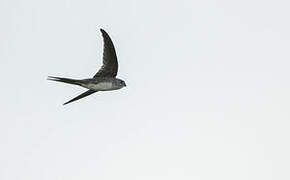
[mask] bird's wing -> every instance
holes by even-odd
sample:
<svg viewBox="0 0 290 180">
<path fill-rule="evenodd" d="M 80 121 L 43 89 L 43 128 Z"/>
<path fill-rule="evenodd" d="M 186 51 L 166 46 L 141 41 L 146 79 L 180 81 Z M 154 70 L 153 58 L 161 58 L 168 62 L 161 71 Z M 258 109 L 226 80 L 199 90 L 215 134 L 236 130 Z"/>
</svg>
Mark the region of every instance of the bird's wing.
<svg viewBox="0 0 290 180">
<path fill-rule="evenodd" d="M 102 34 L 104 43 L 103 54 L 103 64 L 99 71 L 94 75 L 94 79 L 96 77 L 116 77 L 118 69 L 118 65 L 117 58 L 114 46 L 112 41 L 108 34 L 102 29 L 100 29 L 100 30 Z"/>
<path fill-rule="evenodd" d="M 74 98 L 67 102 L 62 105 L 64 105 L 68 104 L 72 102 L 80 99 L 92 94 L 98 91 L 89 90 L 85 92 Z"/>
</svg>

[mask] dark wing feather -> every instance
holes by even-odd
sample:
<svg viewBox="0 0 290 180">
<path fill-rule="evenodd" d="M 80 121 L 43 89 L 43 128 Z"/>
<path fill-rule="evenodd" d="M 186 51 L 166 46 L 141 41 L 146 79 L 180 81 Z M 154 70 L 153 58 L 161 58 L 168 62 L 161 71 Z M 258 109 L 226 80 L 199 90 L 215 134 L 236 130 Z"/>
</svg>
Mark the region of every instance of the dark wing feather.
<svg viewBox="0 0 290 180">
<path fill-rule="evenodd" d="M 89 90 L 85 92 L 74 98 L 67 102 L 62 105 L 64 105 L 68 104 L 72 102 L 80 99 L 92 94 L 98 91 Z"/>
<path fill-rule="evenodd" d="M 118 65 L 117 58 L 114 46 L 112 41 L 108 34 L 102 29 L 100 29 L 100 30 L 102 34 L 104 43 L 103 56 L 103 64 L 100 70 L 95 74 L 94 78 L 97 77 L 116 77 L 118 69 Z"/>
</svg>

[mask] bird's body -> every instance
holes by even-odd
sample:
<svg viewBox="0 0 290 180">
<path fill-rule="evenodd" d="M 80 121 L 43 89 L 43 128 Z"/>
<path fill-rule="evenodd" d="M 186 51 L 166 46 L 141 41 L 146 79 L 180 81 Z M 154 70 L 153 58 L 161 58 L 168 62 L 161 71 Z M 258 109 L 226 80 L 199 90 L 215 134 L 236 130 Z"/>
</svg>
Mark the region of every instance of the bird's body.
<svg viewBox="0 0 290 180">
<path fill-rule="evenodd" d="M 48 80 L 56 81 L 76 85 L 78 85 L 88 89 L 89 90 L 80 95 L 65 103 L 64 104 L 64 105 L 85 97 L 98 91 L 108 91 L 120 89 L 126 86 L 125 82 L 123 80 L 116 78 L 118 67 L 117 57 L 115 51 L 114 45 L 109 36 L 105 31 L 101 29 L 102 34 L 104 39 L 104 47 L 103 60 L 103 64 L 101 68 L 95 75 L 93 78 L 85 79 L 79 79 L 81 80 L 76 79 L 57 77 L 52 76 L 48 76 Z"/>
<path fill-rule="evenodd" d="M 75 79 L 65 78 L 49 76 L 48 79 L 49 80 L 57 81 L 66 83 L 71 84 L 78 85 L 85 88 L 95 91 L 108 91 L 120 89 L 123 87 L 124 87 L 124 81 L 120 79 L 116 78 L 105 78 L 107 77 L 101 78 L 103 77 L 98 78 L 80 79 L 81 80 Z"/>
<path fill-rule="evenodd" d="M 115 82 L 114 83 L 115 79 L 108 79 L 104 81 L 94 81 L 94 79 L 91 80 L 93 81 L 89 80 L 89 82 L 82 85 L 82 87 L 96 91 L 107 91 L 116 90 L 122 88 L 122 86 L 120 86 L 116 83 Z"/>
<path fill-rule="evenodd" d="M 97 91 L 108 91 L 121 89 L 124 85 L 122 80 L 117 78 L 93 78 L 89 79 L 85 79 L 81 81 L 84 82 L 81 86 L 85 88 Z"/>
</svg>

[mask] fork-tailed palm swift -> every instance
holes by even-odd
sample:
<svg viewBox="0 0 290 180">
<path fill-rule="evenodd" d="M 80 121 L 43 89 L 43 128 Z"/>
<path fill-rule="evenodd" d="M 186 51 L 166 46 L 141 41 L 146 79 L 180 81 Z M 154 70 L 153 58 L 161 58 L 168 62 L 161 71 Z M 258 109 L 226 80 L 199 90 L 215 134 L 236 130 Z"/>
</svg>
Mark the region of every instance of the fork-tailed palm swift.
<svg viewBox="0 0 290 180">
<path fill-rule="evenodd" d="M 125 82 L 123 80 L 116 78 L 117 73 L 118 69 L 118 65 L 117 58 L 114 46 L 112 41 L 108 34 L 102 29 L 100 29 L 100 30 L 102 34 L 104 43 L 103 54 L 103 64 L 100 69 L 94 76 L 93 78 L 85 79 L 76 79 L 64 78 L 60 77 L 48 76 L 48 80 L 56 81 L 75 85 L 78 85 L 88 89 L 87 91 L 74 98 L 63 104 L 64 105 L 80 99 L 92 94 L 98 91 L 108 91 L 120 89 L 126 86 Z"/>
</svg>

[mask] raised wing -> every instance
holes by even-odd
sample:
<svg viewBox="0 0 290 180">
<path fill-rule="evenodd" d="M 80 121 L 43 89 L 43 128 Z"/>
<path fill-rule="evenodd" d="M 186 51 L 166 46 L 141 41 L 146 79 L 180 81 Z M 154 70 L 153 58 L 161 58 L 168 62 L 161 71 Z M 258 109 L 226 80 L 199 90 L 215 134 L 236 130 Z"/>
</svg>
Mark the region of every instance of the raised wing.
<svg viewBox="0 0 290 180">
<path fill-rule="evenodd" d="M 117 58 L 114 46 L 112 41 L 108 34 L 102 29 L 100 29 L 100 30 L 102 34 L 104 43 L 103 56 L 103 64 L 100 70 L 95 74 L 94 78 L 97 77 L 116 77 L 118 69 L 118 65 Z"/>
</svg>

